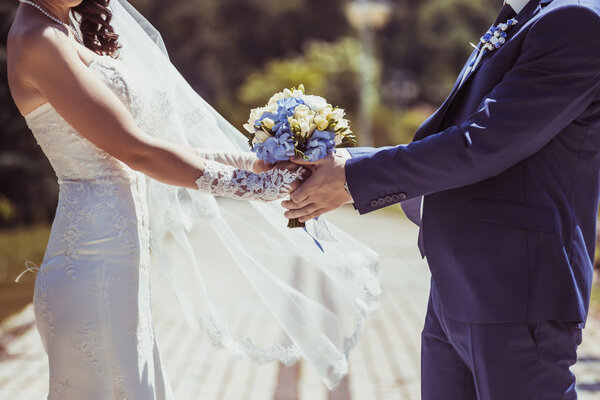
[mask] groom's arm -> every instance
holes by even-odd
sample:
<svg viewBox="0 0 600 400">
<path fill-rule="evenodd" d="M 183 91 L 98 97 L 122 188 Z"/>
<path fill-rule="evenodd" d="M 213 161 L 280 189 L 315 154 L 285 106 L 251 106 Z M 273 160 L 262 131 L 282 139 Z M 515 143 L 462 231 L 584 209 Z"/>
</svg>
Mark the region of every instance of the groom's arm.
<svg viewBox="0 0 600 400">
<path fill-rule="evenodd" d="M 570 7 L 557 10 L 540 19 L 525 38 L 521 55 L 514 66 L 482 102 L 477 112 L 468 117 L 464 123 L 407 145 L 373 151 L 365 151 L 359 156 L 347 160 L 345 169 L 346 179 L 356 207 L 362 214 L 392 204 L 400 199 L 408 199 L 474 183 L 496 175 L 537 152 L 585 110 L 597 95 L 600 78 L 600 35 L 600 21 L 597 15 L 583 7 Z M 388 197 L 398 194 L 393 202 L 375 204 L 378 198 Z"/>
<path fill-rule="evenodd" d="M 378 151 L 389 148 L 392 148 L 392 146 L 388 146 L 379 148 L 371 147 L 361 147 L 347 148 L 345 149 L 349 154 L 351 158 L 361 157 L 370 155 Z"/>
</svg>

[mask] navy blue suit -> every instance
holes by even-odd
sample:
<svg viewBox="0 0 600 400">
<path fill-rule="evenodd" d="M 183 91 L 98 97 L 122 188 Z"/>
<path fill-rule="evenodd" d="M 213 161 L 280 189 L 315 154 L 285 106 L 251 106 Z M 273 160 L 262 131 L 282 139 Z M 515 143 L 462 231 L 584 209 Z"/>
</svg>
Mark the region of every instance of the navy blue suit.
<svg viewBox="0 0 600 400">
<path fill-rule="evenodd" d="M 600 178 L 600 5 L 595 0 L 532 0 L 516 17 L 519 23 L 508 31 L 507 42 L 500 48 L 487 54 L 460 86 L 461 81 L 475 52 L 464 67 L 451 94 L 444 103 L 417 131 L 413 142 L 407 145 L 377 149 L 365 148 L 349 149 L 353 157 L 346 163 L 346 178 L 357 209 L 362 214 L 401 202 L 408 217 L 420 226 L 420 247 L 432 271 L 432 300 L 429 307 L 443 329 L 438 310 L 443 309 L 443 317 L 471 327 L 481 324 L 522 324 L 531 335 L 526 339 L 534 343 L 538 325 L 560 320 L 563 334 L 578 343 L 580 335 L 571 326 L 583 326 L 587 316 L 592 280 Z M 480 399 L 522 398 L 479 394 Z M 434 307 L 436 297 L 442 307 Z M 423 196 L 422 219 L 419 214 Z M 542 399 L 566 398 L 546 396 Z"/>
</svg>

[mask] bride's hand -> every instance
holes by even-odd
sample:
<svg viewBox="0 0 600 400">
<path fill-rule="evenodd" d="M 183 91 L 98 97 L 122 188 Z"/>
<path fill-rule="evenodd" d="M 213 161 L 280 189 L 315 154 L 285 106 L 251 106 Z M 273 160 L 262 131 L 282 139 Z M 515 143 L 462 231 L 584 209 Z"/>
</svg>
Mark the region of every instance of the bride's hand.
<svg viewBox="0 0 600 400">
<path fill-rule="evenodd" d="M 297 189 L 311 174 L 310 170 L 305 167 L 299 166 L 299 165 L 289 161 L 283 161 L 275 164 L 272 168 L 275 169 L 291 171 L 297 171 L 302 167 L 302 175 L 291 184 L 290 193 Z"/>
<path fill-rule="evenodd" d="M 257 159 L 254 163 L 252 172 L 259 174 L 260 173 L 267 172 L 273 169 L 285 170 L 292 171 L 297 171 L 300 166 L 290 161 L 283 161 L 272 164 L 268 163 L 263 160 Z M 291 186 L 290 193 L 299 187 L 303 181 L 307 179 L 310 175 L 309 169 L 303 166 L 303 172 L 302 176 L 292 183 Z"/>
</svg>

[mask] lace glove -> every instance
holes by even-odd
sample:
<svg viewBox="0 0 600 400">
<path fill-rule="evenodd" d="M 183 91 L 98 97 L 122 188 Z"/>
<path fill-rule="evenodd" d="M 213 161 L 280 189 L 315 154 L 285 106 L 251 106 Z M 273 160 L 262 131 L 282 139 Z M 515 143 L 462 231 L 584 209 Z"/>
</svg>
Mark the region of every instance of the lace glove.
<svg viewBox="0 0 600 400">
<path fill-rule="evenodd" d="M 291 184 L 296 180 L 302 177 L 304 169 L 300 168 L 295 171 L 283 170 L 274 168 L 268 171 L 257 174 L 243 169 L 239 169 L 210 160 L 205 160 L 205 167 L 203 175 L 195 181 L 199 190 L 219 196 L 239 199 L 258 200 L 267 202 L 277 200 L 283 198 L 288 195 L 291 189 Z"/>
<path fill-rule="evenodd" d="M 222 152 L 205 149 L 195 149 L 198 156 L 204 159 L 218 162 L 242 170 L 252 171 L 257 158 L 255 154 L 251 152 Z"/>
</svg>

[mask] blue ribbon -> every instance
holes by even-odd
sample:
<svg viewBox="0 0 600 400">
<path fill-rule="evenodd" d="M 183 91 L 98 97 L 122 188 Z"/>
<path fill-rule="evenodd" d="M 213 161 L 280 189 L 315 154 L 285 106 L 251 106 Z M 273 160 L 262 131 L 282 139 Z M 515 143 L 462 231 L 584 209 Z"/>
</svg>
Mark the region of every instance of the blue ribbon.
<svg viewBox="0 0 600 400">
<path fill-rule="evenodd" d="M 322 246 L 317 239 L 310 234 L 306 228 L 307 227 L 303 227 L 304 231 L 311 237 L 318 248 L 324 253 L 324 250 Z"/>
</svg>

